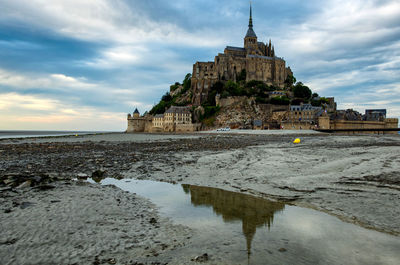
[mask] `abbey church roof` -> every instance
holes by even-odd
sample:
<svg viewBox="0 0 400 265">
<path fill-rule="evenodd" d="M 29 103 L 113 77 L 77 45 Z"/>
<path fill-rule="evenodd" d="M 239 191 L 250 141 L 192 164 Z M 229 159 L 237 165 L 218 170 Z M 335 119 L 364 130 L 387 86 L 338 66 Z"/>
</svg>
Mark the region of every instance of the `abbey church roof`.
<svg viewBox="0 0 400 265">
<path fill-rule="evenodd" d="M 245 37 L 247 38 L 248 37 L 257 37 L 252 27 L 249 27 L 248 31 L 247 32 Z"/>
<path fill-rule="evenodd" d="M 245 51 L 245 49 L 240 47 L 227 46 L 226 48 L 227 50 L 236 51 Z"/>
</svg>

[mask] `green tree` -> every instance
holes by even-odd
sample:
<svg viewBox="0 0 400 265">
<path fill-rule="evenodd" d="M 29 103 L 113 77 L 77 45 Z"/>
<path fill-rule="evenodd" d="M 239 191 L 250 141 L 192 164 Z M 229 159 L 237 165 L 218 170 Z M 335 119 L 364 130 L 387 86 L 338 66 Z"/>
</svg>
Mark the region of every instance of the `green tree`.
<svg viewBox="0 0 400 265">
<path fill-rule="evenodd" d="M 278 97 L 274 97 L 270 99 L 270 103 L 272 104 L 279 105 L 289 105 L 290 101 L 290 99 L 288 97 L 284 96 L 276 96 Z"/>
<path fill-rule="evenodd" d="M 217 91 L 215 90 L 213 90 L 209 92 L 207 99 L 206 105 L 211 106 L 215 106 L 216 104 L 215 98 L 217 93 Z"/>
<path fill-rule="evenodd" d="M 259 86 L 265 85 L 266 84 L 262 81 L 255 80 L 252 80 L 248 81 L 245 85 L 246 88 L 253 88 Z"/>
<path fill-rule="evenodd" d="M 265 104 L 269 103 L 269 99 L 266 97 L 261 97 L 257 96 L 256 98 L 256 102 L 260 104 Z"/>
<path fill-rule="evenodd" d="M 170 92 L 172 92 L 176 90 L 180 85 L 179 81 L 178 83 L 177 81 L 175 84 L 170 86 Z"/>
<path fill-rule="evenodd" d="M 277 89 L 273 86 L 268 86 L 265 82 L 256 80 L 251 80 L 245 84 L 245 86 L 251 95 L 263 93 L 266 91 L 273 91 Z"/>
<path fill-rule="evenodd" d="M 226 98 L 230 96 L 231 96 L 229 92 L 226 90 L 221 93 L 221 98 Z"/>
<path fill-rule="evenodd" d="M 300 98 L 309 99 L 311 97 L 312 93 L 312 91 L 308 88 L 310 87 L 305 86 L 303 83 L 299 82 L 294 86 L 293 90 L 294 94 L 295 97 Z"/>
<path fill-rule="evenodd" d="M 166 109 L 168 104 L 164 101 L 161 100 L 159 103 L 154 106 L 153 107 L 150 111 L 149 113 L 152 115 L 159 114 L 163 114 L 165 112 L 165 108 Z"/>
<path fill-rule="evenodd" d="M 186 74 L 186 75 L 182 83 L 183 87 L 183 89 L 182 94 L 189 90 L 191 86 L 191 79 L 192 75 L 190 73 Z"/>
<path fill-rule="evenodd" d="M 215 82 L 211 88 L 212 91 L 216 91 L 218 93 L 222 93 L 224 90 L 224 85 L 221 81 L 217 81 L 216 84 Z"/>
<path fill-rule="evenodd" d="M 161 99 L 162 101 L 169 102 L 173 99 L 171 95 L 169 94 L 171 93 L 166 92 L 162 97 Z"/>
<path fill-rule="evenodd" d="M 329 100 L 324 97 L 319 98 L 321 99 L 315 100 L 317 99 L 312 99 L 311 102 L 312 105 L 315 106 L 322 106 L 324 104 L 329 104 Z"/>
<path fill-rule="evenodd" d="M 292 75 L 288 74 L 284 83 L 285 83 L 285 87 L 288 88 L 292 87 L 294 83 L 295 85 L 296 81 L 296 78 Z"/>
<path fill-rule="evenodd" d="M 293 105 L 299 105 L 304 102 L 304 99 L 300 98 L 296 98 L 292 100 L 291 103 Z"/>
<path fill-rule="evenodd" d="M 219 106 L 203 106 L 204 110 L 204 114 L 202 116 L 201 114 L 200 120 L 203 120 L 208 119 L 214 116 L 219 112 L 220 108 Z"/>
<path fill-rule="evenodd" d="M 323 97 L 320 98 L 321 103 L 325 104 L 329 104 L 329 100 L 327 98 Z"/>
<path fill-rule="evenodd" d="M 240 96 L 244 94 L 243 88 L 242 88 L 235 82 L 231 80 L 229 80 L 229 81 L 225 83 L 225 90 L 229 92 L 231 96 Z"/>
<path fill-rule="evenodd" d="M 166 92 L 162 97 L 159 103 L 154 106 L 153 107 L 150 111 L 149 113 L 153 115 L 157 114 L 161 114 L 165 112 L 166 108 L 169 108 L 174 102 L 175 98 L 172 97 L 169 92 Z"/>
</svg>

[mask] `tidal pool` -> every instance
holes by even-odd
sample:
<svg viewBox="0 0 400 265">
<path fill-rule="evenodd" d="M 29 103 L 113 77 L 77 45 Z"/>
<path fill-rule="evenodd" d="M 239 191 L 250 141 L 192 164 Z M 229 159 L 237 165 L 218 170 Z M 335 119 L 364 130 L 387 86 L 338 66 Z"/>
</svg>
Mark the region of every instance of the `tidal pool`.
<svg viewBox="0 0 400 265">
<path fill-rule="evenodd" d="M 353 224 L 346 223 L 337 218 L 315 210 L 287 205 L 248 195 L 215 188 L 186 185 L 175 185 L 167 183 L 143 180 L 131 180 L 127 179 L 119 180 L 107 178 L 100 182 L 105 185 L 112 184 L 126 191 L 132 192 L 149 199 L 159 207 L 161 214 L 168 217 L 176 223 L 188 226 L 197 231 L 196 236 L 191 239 L 190 248 L 186 249 L 187 253 L 194 255 L 204 253 L 208 253 L 217 264 L 371 264 L 400 264 L 400 238 L 395 236 L 363 228 Z"/>
</svg>

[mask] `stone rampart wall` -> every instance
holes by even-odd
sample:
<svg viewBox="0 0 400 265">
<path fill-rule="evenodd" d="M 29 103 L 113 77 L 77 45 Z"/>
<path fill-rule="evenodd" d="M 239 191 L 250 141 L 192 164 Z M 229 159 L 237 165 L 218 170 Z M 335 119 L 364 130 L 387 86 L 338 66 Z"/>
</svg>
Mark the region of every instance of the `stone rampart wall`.
<svg viewBox="0 0 400 265">
<path fill-rule="evenodd" d="M 330 129 L 377 129 L 377 131 L 365 132 L 366 133 L 379 133 L 379 129 L 390 128 L 398 128 L 398 119 L 396 118 L 388 118 L 384 120 L 386 121 L 355 121 L 335 120 L 330 122 Z M 393 131 L 387 131 L 389 132 L 384 132 L 384 134 L 396 134 L 399 132 Z"/>
<path fill-rule="evenodd" d="M 222 107 L 226 107 L 231 106 L 236 104 L 247 103 L 249 106 L 253 100 L 254 102 L 254 99 L 253 98 L 249 98 L 245 96 L 233 96 L 231 97 L 230 97 L 219 99 L 219 106 Z"/>
<path fill-rule="evenodd" d="M 151 132 L 151 131 L 153 127 L 152 121 L 150 120 L 145 120 L 144 125 L 144 131 L 147 132 Z"/>
<path fill-rule="evenodd" d="M 198 131 L 200 126 L 200 124 L 177 124 L 175 128 L 175 131 L 178 132 L 191 132 Z"/>
<path fill-rule="evenodd" d="M 272 113 L 278 111 L 289 111 L 289 105 L 283 105 L 265 104 L 258 104 L 259 108 L 266 113 Z"/>
<path fill-rule="evenodd" d="M 281 123 L 282 129 L 289 130 L 308 130 L 315 129 L 315 125 L 314 125 L 309 122 L 301 121 L 297 121 L 299 122 L 283 122 Z"/>
</svg>

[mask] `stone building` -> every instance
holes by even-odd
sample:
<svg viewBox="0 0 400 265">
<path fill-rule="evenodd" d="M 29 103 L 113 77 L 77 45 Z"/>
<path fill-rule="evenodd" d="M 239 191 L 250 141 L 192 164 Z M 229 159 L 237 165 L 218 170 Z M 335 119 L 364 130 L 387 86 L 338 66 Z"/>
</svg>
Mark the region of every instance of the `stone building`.
<svg viewBox="0 0 400 265">
<path fill-rule="evenodd" d="M 382 121 L 386 119 L 386 115 L 387 111 L 386 109 L 366 109 L 365 111 L 364 120 L 369 121 Z"/>
<path fill-rule="evenodd" d="M 160 132 L 164 131 L 164 115 L 162 114 L 157 114 L 153 117 L 152 122 L 152 131 L 155 132 L 159 131 Z"/>
<path fill-rule="evenodd" d="M 327 97 L 326 99 L 328 100 L 328 104 L 325 104 L 325 109 L 326 107 L 327 112 L 335 112 L 337 109 L 337 103 L 335 101 L 334 97 Z"/>
<path fill-rule="evenodd" d="M 303 104 L 299 105 L 290 105 L 290 109 L 284 119 L 282 120 L 281 125 L 283 129 L 314 129 L 318 123 L 318 119 L 324 112 L 323 107 L 315 107 L 310 104 Z"/>
<path fill-rule="evenodd" d="M 164 114 L 164 130 L 165 132 L 186 131 L 191 131 L 190 129 L 192 126 L 192 115 L 188 107 L 171 106 Z"/>
<path fill-rule="evenodd" d="M 193 96 L 192 101 L 193 105 L 201 105 L 207 99 L 208 93 L 213 84 L 219 81 L 230 80 L 237 81 L 238 76 L 245 70 L 246 76 L 246 81 L 255 80 L 263 81 L 268 84 L 277 86 L 283 88 L 287 76 L 293 74 L 290 67 L 286 67 L 285 60 L 276 56 L 274 47 L 270 40 L 268 44 L 258 41 L 257 36 L 253 29 L 252 10 L 250 5 L 250 16 L 247 34 L 244 36 L 244 47 L 237 47 L 227 46 L 222 54 L 221 53 L 216 56 L 213 62 L 196 62 L 193 66 L 193 70 L 191 84 L 191 88 L 193 92 Z"/>
</svg>

